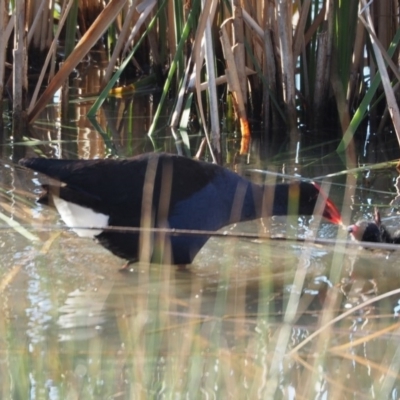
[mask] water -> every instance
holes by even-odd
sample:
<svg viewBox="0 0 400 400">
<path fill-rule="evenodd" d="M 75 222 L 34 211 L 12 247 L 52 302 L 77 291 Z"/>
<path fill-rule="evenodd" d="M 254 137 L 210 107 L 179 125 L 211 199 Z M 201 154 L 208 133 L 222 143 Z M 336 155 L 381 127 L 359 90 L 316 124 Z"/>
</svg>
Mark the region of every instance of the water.
<svg viewBox="0 0 400 400">
<path fill-rule="evenodd" d="M 397 398 L 399 389 L 397 351 L 399 329 L 398 322 L 400 292 L 372 303 L 377 296 L 399 289 L 398 251 L 369 250 L 343 243 L 347 238 L 346 232 L 323 221 L 301 217 L 293 221 L 278 217 L 225 228 L 231 236 L 211 238 L 186 271 L 170 266 L 135 264 L 128 273 L 117 271 L 124 263 L 89 239 L 79 238 L 66 229 L 56 212 L 35 202 L 41 190 L 37 177 L 13 163 L 20 157 L 43 153 L 50 156 L 93 158 L 113 154 L 130 155 L 154 149 L 154 143 L 144 137 L 152 113 L 149 99 L 138 98 L 126 103 L 116 101 L 111 110 L 103 111 L 99 118 L 105 125 L 106 136 L 97 133 L 84 117 L 86 104 L 74 109 L 76 122 L 67 125 L 39 122 L 29 134 L 30 141 L 14 139 L 3 144 L 0 166 L 0 294 L 1 298 L 0 339 L 0 398 L 24 399 L 197 398 L 344 398 Z M 359 174 L 352 198 L 345 198 L 346 175 L 334 177 L 330 192 L 349 222 L 362 218 L 372 219 L 373 205 L 387 205 L 382 211 L 385 223 L 391 230 L 400 224 L 394 200 L 397 172 L 393 167 Z M 314 146 L 314 150 L 291 152 L 269 158 L 269 166 L 278 169 L 285 161 L 288 174 L 295 170 L 309 177 L 338 172 L 344 168 L 336 157 L 320 160 L 320 153 L 326 153 L 326 146 Z M 242 232 L 292 239 L 317 237 L 332 241 L 324 244 L 291 240 L 243 239 L 233 235 Z M 380 162 L 394 150 L 389 144 L 389 151 L 369 149 L 368 157 Z M 128 106 L 138 111 L 134 126 L 121 116 L 121 110 Z M 157 148 L 176 152 L 174 140 L 157 140 Z M 55 107 L 46 110 L 48 120 L 62 121 Z"/>
</svg>

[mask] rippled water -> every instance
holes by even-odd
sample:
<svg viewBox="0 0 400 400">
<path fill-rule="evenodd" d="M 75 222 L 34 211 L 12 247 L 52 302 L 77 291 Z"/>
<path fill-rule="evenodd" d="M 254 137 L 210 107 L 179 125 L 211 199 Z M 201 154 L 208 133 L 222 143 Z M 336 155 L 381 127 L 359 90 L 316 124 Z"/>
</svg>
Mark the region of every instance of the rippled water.
<svg viewBox="0 0 400 400">
<path fill-rule="evenodd" d="M 24 174 L 18 171 L 20 181 L 13 190 L 2 194 L 2 205 L 14 212 L 14 218 L 39 239 L 33 242 L 5 225 L 0 233 L 3 318 L 1 326 L 3 369 L 12 372 L 1 376 L 6 382 L 2 390 L 13 398 L 39 398 L 44 395 L 52 399 L 63 399 L 75 395 L 79 398 L 121 398 L 187 396 L 196 398 L 209 396 L 254 398 L 268 394 L 268 379 L 280 340 L 286 342 L 285 353 L 299 344 L 320 326 L 326 313 L 327 296 L 334 294 L 339 297 L 331 311 L 333 317 L 385 291 L 397 289 L 399 280 L 397 254 L 335 245 L 337 228 L 323 222 L 319 229 L 319 236 L 332 239 L 332 244 L 322 245 L 292 241 L 254 240 L 226 237 L 212 238 L 197 256 L 193 266 L 184 271 L 168 266 L 135 264 L 129 273 L 118 272 L 123 263 L 89 239 L 79 238 L 65 228 L 54 211 L 35 203 L 23 194 L 38 192 L 37 180 L 24 182 Z M 305 346 L 297 356 L 302 362 L 289 357 L 280 361 L 278 394 L 290 398 L 301 390 L 304 362 L 315 372 L 315 388 L 307 394 L 314 396 L 322 392 L 331 393 L 333 383 L 352 377 L 351 385 L 343 384 L 342 393 L 357 393 L 362 389 L 368 391 L 378 382 L 367 372 L 372 362 L 384 365 L 393 339 L 392 331 L 382 333 L 375 339 L 354 347 L 352 353 L 322 352 L 320 340 L 324 336 L 323 349 L 351 343 L 380 330 L 394 326 L 399 306 L 398 295 L 363 308 L 339 322 Z M 242 224 L 227 229 L 231 233 L 240 232 L 285 235 L 293 232 L 282 217 Z M 310 219 L 300 218 L 297 238 L 310 236 Z M 332 287 L 330 277 L 333 268 L 341 268 L 339 286 Z M 294 315 L 290 316 L 288 304 L 300 295 Z M 16 386 L 13 376 L 25 376 Z M 365 361 L 354 365 L 355 356 Z M 285 327 L 289 329 L 287 339 L 283 334 Z M 286 326 L 284 322 L 289 317 L 292 323 Z"/>
<path fill-rule="evenodd" d="M 101 142 L 96 133 L 89 130 L 78 147 L 73 140 L 64 145 L 54 142 L 26 146 L 14 153 L 11 146 L 5 144 L 0 164 L 0 285 L 1 307 L 0 332 L 0 398 L 24 399 L 199 398 L 374 398 L 397 398 L 399 388 L 397 355 L 400 305 L 398 251 L 368 250 L 346 243 L 346 232 L 323 221 L 319 224 L 313 217 L 288 221 L 282 217 L 234 225 L 225 229 L 231 235 L 211 238 L 186 271 L 172 266 L 134 264 L 129 272 L 120 272 L 123 262 L 89 239 L 81 239 L 66 229 L 56 212 L 35 202 L 41 190 L 37 176 L 17 166 L 12 160 L 40 150 L 48 154 L 90 157 Z M 373 204 L 387 205 L 381 212 L 389 229 L 396 229 L 400 222 L 396 207 L 395 183 L 397 174 L 393 168 L 383 168 L 375 171 L 359 174 L 353 197 L 346 202 L 344 177 L 334 178 L 330 193 L 350 222 L 362 218 L 372 219 Z M 303 166 L 303 173 L 310 177 L 339 171 L 338 166 L 313 160 L 313 167 Z M 235 233 L 249 233 L 288 239 L 276 240 L 235 237 Z M 133 148 L 124 147 L 126 154 L 138 152 L 138 142 L 133 141 Z M 313 244 L 314 233 L 329 242 Z M 396 291 L 377 302 L 372 302 L 379 296 L 392 291 Z M 289 165 L 295 155 L 288 154 Z M 57 135 L 50 129 L 47 136 Z M 174 150 L 169 141 L 167 149 Z"/>
</svg>

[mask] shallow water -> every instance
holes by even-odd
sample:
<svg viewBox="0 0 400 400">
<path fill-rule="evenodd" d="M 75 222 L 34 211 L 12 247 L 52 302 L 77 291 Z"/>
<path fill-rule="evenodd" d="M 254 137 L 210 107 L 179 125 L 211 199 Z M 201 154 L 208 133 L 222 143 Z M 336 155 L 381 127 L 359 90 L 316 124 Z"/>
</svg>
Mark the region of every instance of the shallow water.
<svg viewBox="0 0 400 400">
<path fill-rule="evenodd" d="M 186 271 L 169 266 L 134 264 L 129 272 L 117 271 L 124 263 L 89 239 L 79 238 L 66 229 L 56 212 L 35 202 L 41 190 L 38 177 L 14 164 L 19 157 L 41 153 L 56 157 L 104 157 L 114 148 L 119 154 L 129 155 L 152 149 L 151 143 L 142 141 L 142 137 L 110 136 L 115 146 L 110 147 L 82 116 L 76 137 L 64 129 L 39 125 L 31 136 L 42 142 L 4 143 L 0 163 L 0 293 L 1 297 L 0 352 L 1 398 L 25 399 L 196 398 L 344 398 L 397 398 L 399 389 L 397 351 L 399 330 L 398 321 L 400 292 L 376 302 L 365 303 L 387 292 L 399 290 L 398 251 L 366 250 L 347 242 L 346 232 L 323 221 L 302 217 L 289 221 L 283 218 L 274 218 L 235 225 L 224 229 L 230 235 L 211 238 Z M 394 184 L 398 173 L 393 169 L 383 168 L 359 174 L 352 198 L 345 199 L 345 176 L 334 178 L 330 193 L 350 222 L 362 218 L 372 219 L 373 204 L 388 205 L 382 211 L 385 223 L 393 230 L 400 224 L 396 206 L 388 204 L 396 197 Z M 285 163 L 309 178 L 339 171 L 343 168 L 334 156 L 331 161 L 319 160 L 311 151 L 272 157 L 267 164 L 276 167 Z M 235 232 L 287 239 L 279 240 L 235 237 Z M 176 151 L 173 140 L 169 139 L 162 144 L 165 150 Z M 313 243 L 314 232 L 329 243 Z M 377 162 L 382 152 L 372 151 Z"/>
</svg>

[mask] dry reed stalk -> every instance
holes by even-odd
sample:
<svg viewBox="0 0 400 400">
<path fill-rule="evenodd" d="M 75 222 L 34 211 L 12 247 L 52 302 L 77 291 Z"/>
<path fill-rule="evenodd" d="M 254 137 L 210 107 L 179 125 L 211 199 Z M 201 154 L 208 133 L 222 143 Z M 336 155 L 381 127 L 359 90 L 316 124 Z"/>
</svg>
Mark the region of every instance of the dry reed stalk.
<svg viewBox="0 0 400 400">
<path fill-rule="evenodd" d="M 262 20 L 262 16 L 265 8 L 264 4 L 260 4 L 258 1 L 255 5 L 250 6 L 250 10 L 257 9 L 261 12 L 255 12 L 256 17 L 258 14 L 257 22 L 245 9 L 242 9 L 242 13 L 243 19 L 246 25 L 246 39 L 248 43 L 252 43 L 255 62 L 256 66 L 262 66 L 264 62 L 264 31 L 260 26 L 264 24 L 258 20 Z M 252 85 L 248 85 L 250 94 L 249 92 L 248 98 L 252 99 L 253 96 L 251 91 L 260 84 L 260 77 L 254 77 L 254 79 L 251 79 Z M 252 68 L 256 67 L 247 59 L 247 64 Z M 246 67 L 246 75 L 248 75 L 248 67 Z M 247 78 L 246 83 L 250 80 Z M 249 37 L 247 40 L 247 36 Z"/>
<path fill-rule="evenodd" d="M 305 370 L 302 375 L 300 381 L 305 383 L 300 389 L 299 398 L 312 398 L 315 390 L 315 386 L 319 378 L 321 369 L 321 365 L 324 365 L 327 351 L 327 346 L 332 340 L 334 333 L 333 328 L 322 330 L 316 341 L 314 342 L 310 351 L 308 359 L 313 361 L 313 366 L 311 374 Z M 320 325 L 324 326 L 335 317 L 337 308 L 339 310 L 343 295 L 337 287 L 333 287 L 328 289 L 327 295 L 325 300 L 324 305 L 320 319 Z"/>
<path fill-rule="evenodd" d="M 133 0 L 131 5 L 129 8 L 124 20 L 123 25 L 111 57 L 108 64 L 103 80 L 101 89 L 104 89 L 105 86 L 109 81 L 116 65 L 119 56 L 120 56 L 122 48 L 124 45 L 127 37 L 132 28 L 131 23 L 132 25 L 132 19 L 136 12 L 136 8 L 137 0 Z"/>
<path fill-rule="evenodd" d="M 305 34 L 304 39 L 305 45 L 306 45 L 310 42 L 312 38 L 319 28 L 325 19 L 326 9 L 326 3 L 324 2 L 323 6 L 316 17 L 313 20 L 313 21 Z"/>
<path fill-rule="evenodd" d="M 322 26 L 322 30 L 318 37 L 316 74 L 314 91 L 313 102 L 314 115 L 313 116 L 316 126 L 324 126 L 324 117 L 326 110 L 325 101 L 329 92 L 332 47 L 333 37 L 333 0 L 327 0 L 325 4 L 326 5 L 324 22 Z"/>
<path fill-rule="evenodd" d="M 0 4 L 0 123 L 2 122 L 3 108 L 3 104 L 4 82 L 5 77 L 6 55 L 7 41 L 8 39 L 5 34 L 8 21 L 8 16 L 6 8 L 6 2 L 2 1 Z"/>
<path fill-rule="evenodd" d="M 400 374 L 400 350 L 398 344 L 398 340 L 400 333 L 400 329 L 397 328 L 396 332 L 391 335 L 390 345 L 387 346 L 385 353 L 380 365 L 384 371 L 384 375 L 376 379 L 377 393 L 380 399 L 390 398 L 392 394 L 397 388 L 397 384 Z"/>
<path fill-rule="evenodd" d="M 269 68 L 268 61 L 273 60 L 266 55 L 270 52 L 272 44 L 271 45 L 270 31 L 266 29 L 264 39 L 264 50 L 263 75 L 265 78 L 265 84 L 263 88 L 263 113 L 264 131 L 267 138 L 270 132 L 270 117 L 271 103 L 270 99 L 271 85 L 270 86 L 271 79 L 270 75 L 272 70 Z M 273 68 L 276 66 L 273 62 Z M 274 77 L 271 78 L 274 79 Z"/>
<path fill-rule="evenodd" d="M 49 64 L 51 60 L 53 61 L 56 55 L 58 40 L 67 18 L 69 12 L 73 4 L 72 0 L 68 1 L 66 0 L 63 5 L 63 8 L 61 12 L 61 17 L 58 26 L 58 28 L 55 34 L 52 42 L 48 50 L 48 53 L 44 62 L 31 99 L 28 109 L 28 114 L 30 113 L 36 103 L 37 97 L 42 86 L 45 75 Z M 54 74 L 55 62 L 51 62 L 51 66 L 52 71 Z M 51 72 L 49 78 L 49 79 L 53 76 Z"/>
<path fill-rule="evenodd" d="M 151 53 L 151 58 L 152 64 L 155 69 L 160 69 L 161 67 L 161 57 L 158 46 L 158 42 L 157 33 L 156 31 L 152 29 L 148 31 L 148 35 L 147 35 Z M 146 21 L 146 26 L 148 26 L 148 24 Z"/>
<path fill-rule="evenodd" d="M 186 91 L 190 84 L 190 79 L 189 79 L 191 72 L 191 68 L 193 67 L 191 62 L 191 58 L 189 58 L 189 62 L 187 64 L 184 75 L 181 82 L 181 86 L 179 92 L 177 96 L 177 100 L 173 111 L 171 117 L 170 125 L 174 132 L 177 127 L 178 127 L 183 106 L 184 102 L 185 96 Z"/>
<path fill-rule="evenodd" d="M 26 18 L 26 5 L 24 0 L 17 0 L 15 6 L 14 25 L 15 29 L 14 34 L 14 49 L 13 54 L 14 58 L 13 69 L 13 127 L 15 135 L 20 135 L 25 128 L 27 120 L 25 112 L 26 99 L 28 87 L 27 70 L 27 49 Z"/>
<path fill-rule="evenodd" d="M 275 397 L 278 386 L 280 372 L 289 343 L 290 336 L 292 332 L 292 328 L 301 315 L 304 310 L 306 310 L 308 305 L 311 300 L 309 296 L 304 296 L 303 291 L 309 263 L 311 248 L 310 246 L 306 246 L 301 254 L 294 278 L 291 284 L 292 287 L 284 314 L 283 324 L 276 332 L 274 336 L 275 348 L 268 373 L 268 379 L 266 383 L 266 394 L 265 398 L 273 398 Z M 321 215 L 318 211 L 323 209 L 324 204 L 324 199 L 320 196 L 317 203 L 313 221 L 311 227 L 311 232 L 317 232 L 319 226 L 321 221 Z M 315 235 L 308 240 L 312 243 L 315 239 Z"/>
<path fill-rule="evenodd" d="M 169 1 L 167 4 L 167 23 L 169 27 L 168 31 L 167 32 L 167 44 L 169 52 L 169 56 L 170 60 L 174 59 L 176 53 L 177 45 L 178 40 L 176 36 L 176 31 L 177 30 L 170 28 L 175 26 L 174 19 L 174 1 Z"/>
<path fill-rule="evenodd" d="M 47 49 L 48 45 L 51 41 L 53 36 L 52 32 L 53 24 L 53 19 L 49 17 L 49 13 L 48 6 L 49 8 L 48 0 L 41 0 L 40 4 L 35 2 L 29 3 L 28 14 L 29 12 L 28 23 L 28 48 L 32 42 L 34 48 L 43 51 Z"/>
<path fill-rule="evenodd" d="M 242 98 L 245 107 L 247 103 L 247 77 L 245 71 L 245 57 L 244 38 L 243 17 L 242 12 L 242 8 L 239 0 L 232 0 L 233 20 L 233 51 L 236 68 L 238 75 L 239 82 L 242 93 Z"/>
<path fill-rule="evenodd" d="M 253 12 L 254 17 L 260 27 L 263 25 L 263 21 L 264 11 L 267 6 L 266 2 L 262 2 L 255 0 L 253 0 L 250 5 L 249 10 L 249 11 Z M 245 11 L 245 8 L 242 10 Z"/>
<path fill-rule="evenodd" d="M 49 6 L 55 3 L 51 1 L 45 3 L 46 0 L 42 0 L 45 5 L 42 12 L 40 36 L 40 44 L 39 49 L 44 52 L 48 47 L 51 42 L 53 35 L 53 14 L 52 16 L 53 9 Z"/>
<path fill-rule="evenodd" d="M 275 59 L 275 52 L 273 44 L 273 11 L 272 6 L 269 2 L 264 11 L 264 49 L 265 53 L 264 57 L 263 72 L 266 83 L 263 91 L 264 123 L 267 136 L 269 132 L 269 126 L 277 123 L 280 119 L 279 115 L 275 107 L 271 107 L 271 103 L 270 99 L 273 95 L 276 99 L 278 95 L 277 90 L 277 83 L 276 79 L 277 75 Z M 270 121 L 270 112 L 271 110 L 272 121 Z"/>
<path fill-rule="evenodd" d="M 280 61 L 280 67 L 282 75 L 282 95 L 288 121 L 288 125 L 291 138 L 295 140 L 298 134 L 297 125 L 297 115 L 295 102 L 296 98 L 295 89 L 296 91 L 295 83 L 294 64 L 292 48 L 292 26 L 291 22 L 292 14 L 292 3 L 285 0 L 278 0 L 276 3 L 276 7 L 275 14 L 277 22 L 277 37 L 279 37 Z"/>
<path fill-rule="evenodd" d="M 210 113 L 211 127 L 210 134 L 211 144 L 214 149 L 216 149 L 218 154 L 221 153 L 220 121 L 218 106 L 218 101 L 215 78 L 215 56 L 212 38 L 211 23 L 214 18 L 216 7 L 211 7 L 210 14 L 206 24 L 204 35 L 204 40 L 202 43 L 205 58 L 207 78 L 209 83 L 208 92 L 210 107 Z M 203 8 L 206 0 L 202 0 L 202 6 Z"/>
<path fill-rule="evenodd" d="M 128 40 L 125 43 L 124 49 L 122 52 L 122 57 L 124 57 L 128 52 L 132 42 L 137 34 L 139 33 L 140 29 L 156 5 L 157 4 L 156 0 L 148 0 L 139 4 L 136 8 L 137 12 L 140 14 L 138 19 L 135 24 L 131 30 Z"/>
<path fill-rule="evenodd" d="M 226 75 L 220 75 L 219 77 L 215 78 L 215 80 L 214 82 L 216 86 L 220 85 L 225 84 L 228 82 Z M 201 83 L 200 86 L 200 90 L 202 91 L 206 90 L 210 87 L 210 83 L 207 79 L 207 81 Z M 256 71 L 252 70 L 251 69 L 246 67 L 246 76 L 248 76 L 256 74 Z"/>
<path fill-rule="evenodd" d="M 17 232 L 28 240 L 34 242 L 40 241 L 40 238 L 37 236 L 28 231 L 25 227 L 15 220 L 0 212 L 0 220 L 4 222 L 8 225 L 16 232 Z"/>
<path fill-rule="evenodd" d="M 365 36 L 365 30 L 362 23 L 358 20 L 354 44 L 353 58 L 350 70 L 349 84 L 346 97 L 346 98 L 350 108 L 359 93 L 358 89 L 361 83 L 361 79 L 363 78 L 364 58 Z"/>
<path fill-rule="evenodd" d="M 242 9 L 242 14 L 244 22 L 256 33 L 259 38 L 259 39 L 263 40 L 264 31 L 263 30 L 261 27 L 261 26 L 258 21 L 254 20 L 250 14 L 244 9 Z M 264 10 L 266 9 L 265 7 Z"/>
<path fill-rule="evenodd" d="M 58 72 L 52 80 L 29 114 L 29 119 L 31 123 L 34 120 L 59 88 L 68 77 L 72 70 L 81 62 L 82 58 L 86 55 L 108 27 L 110 23 L 114 20 L 125 3 L 125 0 L 112 0 L 105 8 L 76 46 L 73 51 L 64 63 Z"/>
<path fill-rule="evenodd" d="M 375 33 L 375 32 L 362 16 L 358 17 L 362 23 L 363 23 L 365 28 L 369 34 L 374 40 L 374 42 L 376 45 L 381 55 L 384 60 L 388 65 L 390 68 L 392 73 L 394 74 L 398 81 L 400 81 L 400 74 L 396 65 L 392 60 L 392 59 L 388 54 L 386 50 L 379 40 Z"/>
<path fill-rule="evenodd" d="M 101 12 L 104 8 L 104 3 L 100 0 L 79 0 L 79 11 L 77 16 L 78 18 L 78 22 L 80 33 L 83 35 L 89 30 L 91 25 Z"/>
<path fill-rule="evenodd" d="M 345 319 L 349 316 L 356 313 L 360 310 L 370 305 L 392 296 L 398 296 L 400 293 L 400 289 L 395 289 L 390 291 L 376 296 L 368 299 L 363 302 L 344 312 L 332 319 L 327 319 L 325 324 L 320 324 L 317 330 L 316 330 L 296 346 L 289 351 L 285 356 L 290 357 L 297 353 L 301 350 L 309 343 L 315 338 L 319 336 L 324 330 L 328 329 L 335 324 Z M 333 348 L 332 352 L 336 352 L 337 347 L 340 351 L 341 345 Z M 340 267 L 338 272 L 338 274 L 336 270 L 336 275 L 340 275 Z M 346 245 L 342 241 L 341 246 Z M 395 325 L 392 327 L 397 328 Z"/>
<path fill-rule="evenodd" d="M 241 124 L 241 128 L 246 127 L 247 115 L 240 83 L 239 75 L 237 68 L 226 28 L 224 23 L 221 27 L 221 33 L 220 37 L 226 64 L 226 74 L 228 81 L 228 86 L 234 97 L 234 103 L 236 112 Z M 249 134 L 246 129 L 242 129 L 242 143 L 240 153 L 243 155 L 248 153 L 248 143 L 246 143 L 247 137 Z"/>
<path fill-rule="evenodd" d="M 253 13 L 258 32 L 253 32 L 246 25 L 246 37 L 249 36 L 248 42 L 252 43 L 254 51 L 254 55 L 256 59 L 259 66 L 262 66 L 264 61 L 264 30 L 260 27 L 264 24 L 262 22 L 263 20 L 264 10 L 267 6 L 262 2 L 253 0 L 253 4 L 249 5 L 249 10 Z M 248 14 L 245 8 L 242 9 L 244 23 L 247 25 L 249 25 L 244 14 Z M 247 60 L 247 67 L 255 68 L 250 64 L 250 60 Z M 251 95 L 249 97 L 251 100 Z M 253 34 L 256 33 L 256 35 Z"/>
<path fill-rule="evenodd" d="M 350 124 L 351 119 L 350 117 L 348 104 L 346 100 L 346 96 L 344 92 L 342 84 L 335 68 L 334 67 L 331 73 L 331 83 L 332 89 L 334 93 L 341 126 L 342 132 L 346 132 Z M 354 143 L 352 139 L 346 149 L 347 158 L 348 162 L 346 163 L 347 168 L 355 168 L 356 166 Z"/>
<path fill-rule="evenodd" d="M 200 85 L 200 73 L 203 60 L 203 57 L 201 49 L 202 38 L 203 38 L 207 23 L 210 19 L 210 15 L 214 15 L 216 7 L 216 2 L 211 0 L 205 0 L 200 18 L 198 22 L 197 29 L 192 50 L 193 60 L 195 67 L 195 81 L 197 102 L 204 131 L 207 142 L 213 162 L 216 163 L 220 160 L 221 152 L 220 143 L 217 144 L 217 147 L 213 147 L 216 141 L 211 138 L 208 132 L 202 103 Z"/>
<path fill-rule="evenodd" d="M 398 15 L 396 16 L 398 13 L 398 10 L 395 4 L 396 2 L 392 0 L 382 0 L 371 2 L 372 9 L 371 11 L 374 17 L 373 21 L 374 21 L 377 37 L 379 41 L 383 46 L 386 49 L 389 45 L 396 31 L 395 26 L 394 20 L 398 19 Z"/>
<path fill-rule="evenodd" d="M 369 5 L 367 5 L 366 1 L 362 0 L 364 6 L 363 10 L 366 16 L 366 20 L 359 16 L 364 25 L 370 33 L 370 37 L 373 48 L 375 55 L 377 64 L 382 78 L 382 82 L 384 89 L 389 110 L 397 137 L 400 146 L 400 114 L 396 99 L 393 90 L 382 53 L 382 47 L 378 45 L 378 39 L 376 38 L 375 31 L 372 20 L 369 10 Z M 387 59 L 387 53 L 386 56 Z"/>
<path fill-rule="evenodd" d="M 39 37 L 40 29 L 37 29 L 37 24 L 39 20 L 41 15 L 44 2 L 43 0 L 31 0 L 27 6 L 26 15 L 27 24 L 33 44 L 37 48 L 39 48 Z"/>
<path fill-rule="evenodd" d="M 305 0 L 302 5 L 299 9 L 299 20 L 296 26 L 293 43 L 293 57 L 296 61 L 302 51 L 304 47 L 305 43 L 304 37 L 306 24 L 311 4 L 311 0 Z"/>
<path fill-rule="evenodd" d="M 326 81 L 326 68 L 330 69 L 331 40 L 326 30 L 317 35 L 317 49 L 316 66 L 313 99 L 313 107 L 315 111 L 313 118 L 317 126 L 323 124 L 323 115 L 325 111 L 324 102 L 329 89 L 328 85 L 330 81 Z"/>
<path fill-rule="evenodd" d="M 318 329 L 311 334 L 300 343 L 289 351 L 285 356 L 291 356 L 295 353 L 299 352 L 306 344 L 310 342 L 316 337 L 336 323 L 342 320 L 363 306 L 357 306 L 350 310 L 345 312 L 334 318 L 332 318 L 332 313 L 335 308 L 336 301 L 339 293 L 335 292 L 339 289 L 335 286 L 339 283 L 342 276 L 343 260 L 346 254 L 345 248 L 346 246 L 346 241 L 341 239 L 345 238 L 347 234 L 344 230 L 339 230 L 337 240 L 335 246 L 334 255 L 330 269 L 329 281 L 332 287 L 327 295 L 327 303 L 324 307 Z M 341 211 L 344 226 L 348 226 L 351 219 L 351 200 L 355 194 L 356 182 L 355 175 L 348 173 L 346 179 L 344 202 Z M 364 304 L 370 304 L 380 299 L 373 299 L 368 301 Z"/>
</svg>

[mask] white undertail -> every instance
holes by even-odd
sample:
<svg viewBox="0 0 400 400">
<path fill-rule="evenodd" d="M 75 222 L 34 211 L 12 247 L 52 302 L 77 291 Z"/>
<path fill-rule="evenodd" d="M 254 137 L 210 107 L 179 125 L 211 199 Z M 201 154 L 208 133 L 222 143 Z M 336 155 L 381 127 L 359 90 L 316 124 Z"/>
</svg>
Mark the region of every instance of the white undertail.
<svg viewBox="0 0 400 400">
<path fill-rule="evenodd" d="M 54 204 L 62 219 L 68 227 L 72 229 L 78 236 L 83 237 L 93 238 L 103 232 L 103 228 L 108 227 L 109 216 L 101 213 L 97 213 L 90 209 L 64 200 L 56 196 L 53 197 Z M 77 227 L 97 228 L 95 229 L 82 229 Z"/>
</svg>

